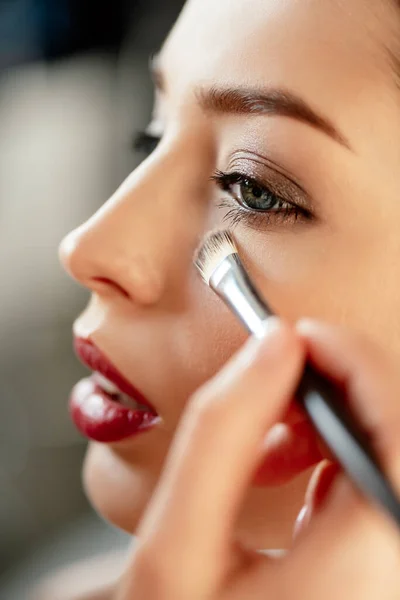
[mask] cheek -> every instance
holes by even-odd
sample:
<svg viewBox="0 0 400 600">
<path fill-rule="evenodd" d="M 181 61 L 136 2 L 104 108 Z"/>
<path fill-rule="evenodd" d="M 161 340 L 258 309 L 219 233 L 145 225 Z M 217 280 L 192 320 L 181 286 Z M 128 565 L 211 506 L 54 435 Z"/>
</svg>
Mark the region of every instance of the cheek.
<svg viewBox="0 0 400 600">
<path fill-rule="evenodd" d="M 165 410 L 166 425 L 163 435 L 149 433 L 131 446 L 110 448 L 106 445 L 91 443 L 85 460 L 83 475 L 85 491 L 94 508 L 107 520 L 118 527 L 130 533 L 134 532 L 155 487 L 176 428 L 189 397 L 199 386 L 215 374 L 248 336 L 216 295 L 196 277 L 190 291 L 190 300 L 186 310 L 169 330 L 170 355 L 166 357 L 168 364 L 167 373 L 169 380 L 164 382 L 162 393 Z"/>
<path fill-rule="evenodd" d="M 182 337 L 181 358 L 182 364 L 189 367 L 188 371 L 195 377 L 194 389 L 206 380 L 213 376 L 243 343 L 247 337 L 247 333 L 217 295 L 204 284 L 194 288 L 192 297 L 190 315 L 189 313 L 187 323 L 182 330 Z"/>
<path fill-rule="evenodd" d="M 252 279 L 273 312 L 293 322 L 302 316 L 326 316 L 331 313 L 332 305 L 332 290 L 336 289 L 335 276 L 336 267 L 332 269 L 326 270 L 327 258 L 322 256 L 325 250 L 321 250 L 322 235 L 311 232 L 307 234 L 301 233 L 275 231 L 271 232 L 259 232 L 251 231 L 238 229 L 235 237 L 240 249 L 241 258 Z M 335 258 L 330 265 L 334 266 Z"/>
<path fill-rule="evenodd" d="M 293 322 L 302 317 L 313 317 L 349 327 L 367 335 L 376 342 L 382 343 L 400 357 L 400 320 L 397 315 L 400 302 L 399 267 L 400 246 L 399 237 L 385 221 L 374 227 L 365 219 L 346 224 L 331 231 L 319 227 L 312 232 L 286 235 L 259 233 L 238 230 L 236 237 L 241 249 L 241 256 L 262 295 L 274 311 Z"/>
</svg>

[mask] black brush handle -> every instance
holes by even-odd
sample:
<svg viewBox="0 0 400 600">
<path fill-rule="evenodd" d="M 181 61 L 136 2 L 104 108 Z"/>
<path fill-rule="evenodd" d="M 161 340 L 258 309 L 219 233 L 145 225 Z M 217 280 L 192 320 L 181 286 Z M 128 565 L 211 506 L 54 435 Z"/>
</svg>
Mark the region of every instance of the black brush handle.
<svg viewBox="0 0 400 600">
<path fill-rule="evenodd" d="M 305 410 L 317 431 L 355 485 L 366 497 L 371 499 L 384 508 L 400 527 L 400 502 L 387 478 L 367 435 L 363 433 L 355 418 L 351 413 L 349 404 L 336 386 L 316 371 L 311 365 L 307 364 L 296 392 L 296 397 Z M 238 255 L 234 254 L 226 257 L 215 270 L 210 278 L 209 284 L 251 334 L 262 335 L 265 330 L 265 323 L 274 313 L 258 292 L 247 273 Z"/>
<path fill-rule="evenodd" d="M 337 387 L 322 376 L 311 366 L 307 364 L 296 393 L 296 398 L 304 409 L 322 438 L 333 454 L 359 490 L 378 503 L 387 511 L 400 528 L 400 502 L 393 488 L 384 473 L 377 455 L 371 445 L 369 438 L 360 428 L 350 410 L 348 404 L 341 394 Z"/>
</svg>

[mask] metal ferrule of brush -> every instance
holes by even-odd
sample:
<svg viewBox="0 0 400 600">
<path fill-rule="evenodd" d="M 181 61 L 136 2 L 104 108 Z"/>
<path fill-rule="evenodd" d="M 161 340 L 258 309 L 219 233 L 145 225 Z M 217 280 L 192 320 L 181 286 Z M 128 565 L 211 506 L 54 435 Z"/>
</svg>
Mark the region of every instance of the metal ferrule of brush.
<svg viewBox="0 0 400 600">
<path fill-rule="evenodd" d="M 273 313 L 262 299 L 249 278 L 245 269 L 239 258 L 238 254 L 231 254 L 224 258 L 214 271 L 209 281 L 210 286 L 221 298 L 237 316 L 250 333 L 257 335 L 262 335 L 265 329 L 265 322 Z"/>
</svg>

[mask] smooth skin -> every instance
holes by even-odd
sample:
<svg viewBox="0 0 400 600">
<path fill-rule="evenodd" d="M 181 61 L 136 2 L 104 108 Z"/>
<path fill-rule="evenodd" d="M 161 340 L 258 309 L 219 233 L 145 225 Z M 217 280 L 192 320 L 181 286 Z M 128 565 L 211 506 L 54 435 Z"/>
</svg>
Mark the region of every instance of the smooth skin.
<svg viewBox="0 0 400 600">
<path fill-rule="evenodd" d="M 179 427 L 162 476 L 138 531 L 138 542 L 116 596 L 117 600 L 132 600 L 136 598 L 188 600 L 298 599 L 317 600 L 396 600 L 400 593 L 400 531 L 390 518 L 358 493 L 343 473 L 329 466 L 320 469 L 305 499 L 312 516 L 307 528 L 298 531 L 294 548 L 282 559 L 273 559 L 259 554 L 240 544 L 235 533 L 235 523 L 253 473 L 260 459 L 260 449 L 266 433 L 286 412 L 307 355 L 316 367 L 344 390 L 347 401 L 368 434 L 396 490 L 400 493 L 400 379 L 398 367 L 382 350 L 365 339 L 345 330 L 314 321 L 300 321 L 295 329 L 276 319 L 263 339 L 251 339 L 217 376 L 195 394 L 189 404 Z M 252 410 L 244 410 L 242 399 L 245 393 Z"/>
<path fill-rule="evenodd" d="M 192 394 L 224 366 L 247 337 L 233 316 L 199 278 L 192 264 L 193 252 L 208 229 L 231 226 L 242 258 L 265 299 L 289 325 L 308 315 L 368 338 L 400 364 L 400 201 L 400 124 L 398 67 L 400 10 L 393 0 L 189 0 L 159 54 L 156 99 L 151 130 L 163 138 L 154 150 L 90 219 L 67 236 L 61 246 L 61 257 L 68 273 L 92 292 L 91 302 L 73 326 L 77 335 L 90 337 L 124 375 L 147 396 L 162 418 L 162 424 L 149 432 L 117 444 L 91 444 L 84 465 L 84 485 L 91 503 L 104 518 L 134 535 L 162 475 L 168 452 Z M 277 485 L 249 485 L 235 526 L 239 543 L 254 549 L 290 548 L 296 519 L 315 463 L 304 453 L 303 473 Z M 308 208 L 313 220 L 284 220 L 271 213 L 250 222 L 242 217 L 234 226 L 226 216 L 238 203 L 210 179 L 216 170 L 252 172 L 268 186 Z M 300 119 L 281 114 L 223 114 L 203 105 L 209 90 L 232 88 L 283 89 L 301 99 L 339 131 L 338 138 Z M 245 394 L 242 408 L 252 401 L 250 392 Z"/>
<path fill-rule="evenodd" d="M 89 499 L 104 518 L 133 534 L 161 474 L 166 456 L 187 401 L 198 387 L 215 374 L 247 338 L 241 326 L 198 276 L 192 264 L 193 252 L 208 229 L 231 223 L 223 220 L 231 209 L 218 206 L 222 198 L 238 209 L 238 203 L 209 180 L 216 170 L 252 170 L 269 185 L 288 188 L 293 202 L 305 202 L 315 218 L 310 221 L 284 221 L 272 213 L 259 217 L 256 224 L 241 220 L 233 228 L 242 259 L 272 309 L 291 323 L 306 315 L 349 327 L 383 344 L 400 360 L 400 234 L 400 146 L 393 141 L 400 139 L 399 90 L 393 64 L 400 14 L 391 2 L 318 0 L 190 0 L 161 50 L 157 65 L 165 81 L 159 83 L 151 129 L 163 135 L 160 143 L 94 216 L 67 236 L 60 249 L 65 269 L 92 292 L 91 302 L 73 326 L 78 335 L 90 337 L 128 379 L 148 397 L 162 418 L 161 427 L 118 444 L 90 444 L 84 467 L 84 482 Z M 238 525 L 242 541 L 258 548 L 284 548 L 290 546 L 292 529 L 311 473 L 309 460 L 304 460 L 304 473 L 280 486 L 251 486 Z M 199 104 L 199 91 L 228 87 L 283 88 L 298 96 L 337 127 L 352 149 L 312 125 L 283 115 L 225 114 L 205 111 Z M 308 196 L 294 191 L 292 180 L 297 181 Z"/>
</svg>

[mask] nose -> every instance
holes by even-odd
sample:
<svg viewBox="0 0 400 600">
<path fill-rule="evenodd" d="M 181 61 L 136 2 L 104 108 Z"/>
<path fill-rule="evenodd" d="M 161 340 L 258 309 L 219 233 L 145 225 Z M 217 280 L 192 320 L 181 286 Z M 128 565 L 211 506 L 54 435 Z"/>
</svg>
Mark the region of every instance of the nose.
<svg viewBox="0 0 400 600">
<path fill-rule="evenodd" d="M 188 164 L 186 152 L 177 151 L 160 154 L 145 161 L 134 171 L 107 202 L 85 223 L 67 235 L 60 244 L 60 259 L 67 272 L 80 283 L 98 294 L 125 297 L 138 304 L 151 305 L 168 296 L 168 292 L 183 287 L 183 279 L 191 266 L 192 255 L 203 227 L 205 212 L 203 195 L 207 190 L 200 190 L 198 164 Z"/>
</svg>

